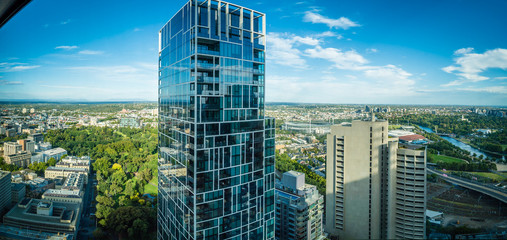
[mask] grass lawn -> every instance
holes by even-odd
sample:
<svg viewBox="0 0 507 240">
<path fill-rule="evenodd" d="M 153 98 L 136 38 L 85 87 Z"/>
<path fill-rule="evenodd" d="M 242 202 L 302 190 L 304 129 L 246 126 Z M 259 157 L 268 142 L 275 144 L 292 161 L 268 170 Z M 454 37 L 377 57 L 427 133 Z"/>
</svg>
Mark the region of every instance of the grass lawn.
<svg viewBox="0 0 507 240">
<path fill-rule="evenodd" d="M 506 181 L 507 179 L 507 178 L 504 177 L 494 173 L 488 172 L 468 172 L 468 173 L 484 177 L 492 179 L 500 182 L 502 181 Z"/>
<path fill-rule="evenodd" d="M 448 162 L 446 163 L 459 162 L 457 163 L 466 162 L 464 160 L 456 158 L 443 155 L 429 154 L 428 155 L 432 160 L 431 162 L 435 163 L 440 162 Z"/>
<path fill-rule="evenodd" d="M 153 178 L 149 183 L 144 186 L 144 192 L 145 194 L 148 193 L 152 195 L 156 195 L 158 194 L 158 190 L 157 183 L 158 185 L 157 179 Z M 153 184 L 150 184 L 151 183 Z"/>
</svg>

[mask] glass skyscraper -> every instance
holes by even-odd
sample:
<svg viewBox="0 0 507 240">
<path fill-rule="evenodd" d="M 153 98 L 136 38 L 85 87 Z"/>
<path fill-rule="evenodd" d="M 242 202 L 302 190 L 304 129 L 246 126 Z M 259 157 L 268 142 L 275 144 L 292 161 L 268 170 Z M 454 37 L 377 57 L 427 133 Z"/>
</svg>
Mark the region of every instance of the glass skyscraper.
<svg viewBox="0 0 507 240">
<path fill-rule="evenodd" d="M 274 239 L 274 119 L 264 117 L 264 96 L 265 28 L 266 24 L 264 14 L 253 10 L 222 1 L 192 0 L 183 6 L 159 32 L 159 185 L 158 208 L 158 239 Z"/>
</svg>

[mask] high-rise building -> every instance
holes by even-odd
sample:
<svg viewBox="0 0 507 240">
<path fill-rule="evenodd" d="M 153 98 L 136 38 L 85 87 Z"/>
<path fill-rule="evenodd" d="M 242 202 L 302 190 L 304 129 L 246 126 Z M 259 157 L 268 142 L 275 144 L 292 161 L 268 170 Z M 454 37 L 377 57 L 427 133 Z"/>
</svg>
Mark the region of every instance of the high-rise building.
<svg viewBox="0 0 507 240">
<path fill-rule="evenodd" d="M 388 137 L 388 121 L 376 120 L 373 115 L 371 119 L 354 121 L 350 123 L 332 126 L 327 138 L 326 187 L 326 222 L 325 229 L 331 236 L 337 236 L 341 239 L 380 239 L 403 238 L 425 238 L 425 210 L 426 178 L 425 174 L 426 156 L 425 148 L 415 150 L 399 145 L 398 138 Z"/>
<path fill-rule="evenodd" d="M 316 186 L 305 183 L 305 174 L 294 171 L 284 172 L 281 183 L 277 181 L 275 193 L 275 207 L 276 221 L 275 225 L 276 239 L 283 240 L 317 240 L 324 239 L 322 225 L 323 205 L 324 201 L 323 197 L 319 194 Z"/>
<path fill-rule="evenodd" d="M 11 193 L 11 173 L 7 171 L 1 171 L 0 169 L 0 218 L 8 209 L 9 205 L 10 205 L 12 200 Z"/>
<path fill-rule="evenodd" d="M 159 158 L 158 239 L 274 239 L 274 119 L 264 117 L 264 85 L 265 16 L 260 12 L 223 1 L 203 0 L 191 0 L 184 5 L 159 32 Z"/>
<path fill-rule="evenodd" d="M 4 156 L 15 154 L 21 151 L 22 151 L 22 145 L 21 145 L 16 142 L 5 142 L 4 145 Z"/>
</svg>

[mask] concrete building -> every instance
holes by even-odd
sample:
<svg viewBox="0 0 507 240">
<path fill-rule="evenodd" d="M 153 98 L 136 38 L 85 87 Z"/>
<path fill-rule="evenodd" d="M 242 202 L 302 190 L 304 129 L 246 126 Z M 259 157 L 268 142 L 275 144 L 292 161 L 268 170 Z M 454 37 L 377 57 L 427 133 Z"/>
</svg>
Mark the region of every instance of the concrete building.
<svg viewBox="0 0 507 240">
<path fill-rule="evenodd" d="M 65 179 L 65 180 L 61 186 L 61 189 L 72 190 L 83 190 L 83 185 L 84 187 L 86 175 L 81 173 L 70 173 Z"/>
<path fill-rule="evenodd" d="M 274 119 L 265 117 L 265 80 L 264 67 L 266 23 L 264 13 L 223 1 L 211 0 L 198 0 L 186 2 L 159 31 L 159 79 L 158 83 L 159 117 L 159 153 L 158 239 L 216 239 L 227 240 L 231 239 L 270 240 L 275 239 L 274 228 L 275 221 L 274 202 Z"/>
<path fill-rule="evenodd" d="M 32 153 L 35 153 L 35 142 L 32 141 L 27 139 L 22 139 L 24 140 L 20 140 L 16 141 L 22 146 L 22 150 L 25 151 Z"/>
<path fill-rule="evenodd" d="M 91 161 L 89 157 L 82 157 L 78 158 L 76 157 L 70 156 L 63 159 L 55 165 L 56 167 L 69 168 L 80 168 L 85 169 L 88 173 L 90 170 L 90 163 Z"/>
<path fill-rule="evenodd" d="M 42 143 L 44 140 L 44 138 L 43 134 L 39 133 L 35 134 L 33 134 L 29 136 L 28 137 L 29 140 L 33 141 L 38 144 L 38 143 Z"/>
<path fill-rule="evenodd" d="M 404 238 L 424 238 L 425 228 L 424 214 L 425 210 L 425 191 L 426 179 L 424 170 L 426 162 L 425 150 L 413 150 L 398 147 L 398 138 L 388 137 L 388 121 L 376 120 L 374 116 L 370 119 L 358 120 L 345 124 L 332 126 L 327 138 L 326 187 L 326 232 L 341 239 L 381 239 Z"/>
<path fill-rule="evenodd" d="M 3 215 L 8 209 L 9 205 L 10 205 L 12 200 L 11 193 L 11 173 L 7 171 L 1 171 L 0 169 L 0 216 L 4 216 Z"/>
<path fill-rule="evenodd" d="M 283 174 L 282 181 L 276 184 L 275 197 L 275 239 L 284 240 L 317 240 L 324 239 L 322 225 L 323 205 L 324 200 L 318 191 L 315 185 L 305 184 L 305 174 L 293 171 L 290 171 Z"/>
<path fill-rule="evenodd" d="M 75 190 L 59 189 L 61 190 L 53 189 L 48 189 L 43 193 L 42 198 L 44 200 L 60 203 L 74 203 L 78 204 L 82 207 L 82 198 L 84 193 L 80 190 Z"/>
<path fill-rule="evenodd" d="M 71 168 L 63 167 L 49 166 L 45 171 L 45 178 L 53 179 L 58 177 L 62 177 L 67 178 L 72 174 L 74 173 L 83 174 L 85 175 L 85 184 L 88 180 L 88 172 L 86 169 L 82 168 Z"/>
<path fill-rule="evenodd" d="M 64 234 L 68 234 L 69 235 L 67 239 L 74 239 L 78 229 L 81 212 L 81 208 L 79 204 L 73 203 L 58 203 L 44 200 L 25 198 L 13 208 L 3 217 L 4 225 L 14 228 L 19 229 L 19 234 L 22 234 L 21 228 L 23 230 L 39 231 L 43 235 L 52 235 L 56 236 Z"/>
<path fill-rule="evenodd" d="M 4 142 L 4 156 L 11 155 L 15 154 L 22 151 L 23 146 L 16 142 Z"/>
<path fill-rule="evenodd" d="M 42 153 L 38 152 L 34 154 L 32 154 L 31 158 L 30 162 L 31 160 L 31 163 L 42 162 L 44 162 L 44 155 Z"/>
<path fill-rule="evenodd" d="M 12 128 L 8 129 L 6 131 L 6 136 L 9 137 L 13 137 L 17 135 L 16 129 Z"/>
<path fill-rule="evenodd" d="M 25 151 L 21 151 L 15 154 L 7 155 L 4 156 L 4 158 L 5 162 L 8 164 L 13 164 L 19 167 L 26 168 L 27 168 L 31 161 L 31 155 L 29 152 Z"/>
<path fill-rule="evenodd" d="M 46 162 L 51 158 L 53 158 L 58 161 L 60 160 L 62 156 L 67 154 L 67 152 L 65 149 L 61 148 L 54 148 L 56 149 L 52 149 L 44 151 L 43 154 L 44 162 Z"/>
<path fill-rule="evenodd" d="M 11 183 L 11 198 L 13 203 L 17 203 L 20 201 L 25 197 L 26 193 L 26 186 L 25 184 L 17 183 Z"/>
<path fill-rule="evenodd" d="M 120 119 L 119 126 L 122 127 L 139 128 L 141 127 L 141 120 L 138 118 L 140 117 L 123 117 Z"/>
<path fill-rule="evenodd" d="M 43 142 L 36 144 L 36 150 L 39 151 L 46 151 L 52 149 L 52 144 L 48 142 Z"/>
</svg>

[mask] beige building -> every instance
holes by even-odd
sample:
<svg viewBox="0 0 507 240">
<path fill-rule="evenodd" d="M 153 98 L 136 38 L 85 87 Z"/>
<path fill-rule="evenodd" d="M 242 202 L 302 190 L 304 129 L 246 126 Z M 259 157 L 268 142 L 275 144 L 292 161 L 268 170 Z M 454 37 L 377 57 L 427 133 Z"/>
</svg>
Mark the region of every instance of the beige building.
<svg viewBox="0 0 507 240">
<path fill-rule="evenodd" d="M 22 145 L 17 143 L 18 142 L 5 142 L 4 145 L 4 156 L 6 156 L 18 153 L 18 152 L 22 151 Z"/>
<path fill-rule="evenodd" d="M 5 162 L 8 164 L 13 164 L 19 167 L 26 168 L 27 168 L 30 163 L 31 159 L 31 155 L 30 152 L 24 151 L 20 151 L 20 152 L 13 154 L 4 156 Z"/>
<path fill-rule="evenodd" d="M 404 149 L 398 149 L 398 138 L 388 138 L 388 121 L 376 120 L 373 116 L 373 120 L 358 120 L 348 123 L 332 126 L 327 138 L 326 189 L 326 222 L 325 231 L 332 236 L 337 236 L 341 239 L 371 239 L 402 238 L 410 236 L 414 238 L 423 238 L 425 230 L 424 218 L 425 202 L 425 150 L 419 151 Z M 422 208 L 421 214 L 417 212 L 411 213 L 407 205 L 417 203 L 416 209 Z M 412 219 L 410 230 L 401 225 L 406 219 Z M 416 185 L 412 185 L 408 178 L 419 181 Z M 422 166 L 422 171 L 413 169 L 415 161 L 419 170 Z M 423 199 L 414 199 L 422 195 Z M 422 223 L 418 220 L 422 218 Z"/>
<path fill-rule="evenodd" d="M 47 189 L 42 196 L 42 200 L 47 200 L 52 202 L 65 203 L 75 203 L 81 205 L 82 203 L 83 191 L 77 190 L 69 190 L 63 189 L 59 190 L 55 189 Z"/>
<path fill-rule="evenodd" d="M 84 174 L 85 178 L 84 176 L 85 184 L 88 180 L 88 172 L 86 169 L 82 168 L 73 168 L 50 166 L 45 171 L 45 176 L 43 177 L 53 179 L 58 177 L 62 177 L 66 178 L 71 174 L 76 173 L 80 174 L 78 173 Z"/>
</svg>

